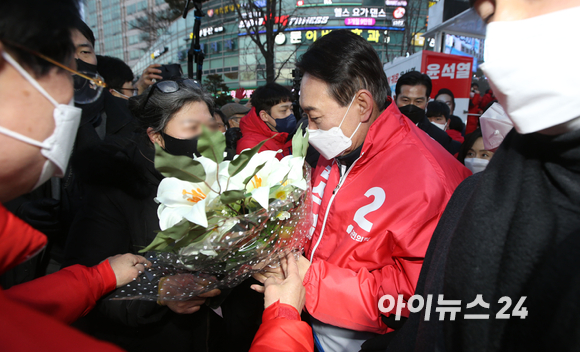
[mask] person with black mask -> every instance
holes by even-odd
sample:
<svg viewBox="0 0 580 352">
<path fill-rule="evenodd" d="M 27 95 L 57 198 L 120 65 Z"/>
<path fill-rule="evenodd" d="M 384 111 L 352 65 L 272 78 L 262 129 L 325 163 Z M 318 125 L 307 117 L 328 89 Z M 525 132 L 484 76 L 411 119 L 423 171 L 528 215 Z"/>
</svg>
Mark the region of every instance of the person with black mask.
<svg viewBox="0 0 580 352">
<path fill-rule="evenodd" d="M 120 147 L 104 144 L 95 150 L 92 160 L 104 160 L 100 164 L 109 176 L 107 180 L 102 180 L 100 186 L 91 187 L 81 208 L 71 228 L 66 248 L 65 265 L 80 263 L 98 263 L 110 253 L 136 252 L 149 244 L 160 230 L 157 212 L 158 204 L 154 201 L 159 183 L 164 178 L 154 167 L 155 150 L 154 145 L 158 145 L 170 154 L 191 157 L 198 155 L 197 140 L 202 131 L 202 127 L 211 125 L 214 108 L 212 96 L 202 89 L 195 80 L 159 81 L 147 89 L 143 94 L 129 99 L 129 107 L 139 124 L 140 131 L 134 140 Z M 86 332 L 112 342 L 130 351 L 242 351 L 247 351 L 258 328 L 263 308 L 262 296 L 248 287 L 256 281 L 248 281 L 232 291 L 227 297 L 220 296 L 223 319 L 205 304 L 206 299 L 220 294 L 220 290 L 214 290 L 188 301 L 180 302 L 169 301 L 160 305 L 155 302 L 143 301 L 113 301 L 105 298 L 98 303 L 96 309 L 77 325 Z M 244 323 L 232 322 L 232 316 L 244 318 Z"/>
<path fill-rule="evenodd" d="M 251 99 L 253 107 L 248 114 L 241 119 L 240 126 L 242 137 L 237 143 L 237 154 L 245 149 L 252 148 L 264 140 L 268 140 L 259 151 L 270 150 L 283 150 L 277 155 L 280 159 L 284 156 L 291 154 L 291 138 L 296 130 L 297 122 L 292 109 L 292 99 L 291 92 L 287 89 L 280 85 L 275 83 L 269 83 L 264 86 L 260 87 L 254 91 Z"/>
<path fill-rule="evenodd" d="M 461 144 L 453 139 L 444 131 L 432 124 L 426 116 L 425 111 L 432 88 L 431 79 L 425 74 L 415 71 L 411 71 L 401 76 L 397 82 L 395 92 L 395 101 L 400 111 L 406 116 L 422 130 L 444 147 L 447 151 L 454 155 L 458 152 Z"/>
<path fill-rule="evenodd" d="M 73 75 L 75 106 L 82 109 L 81 121 L 76 135 L 72 154 L 63 178 L 52 178 L 34 191 L 11 201 L 7 208 L 30 225 L 48 236 L 49 241 L 42 254 L 14 269 L 12 273 L 1 278 L 0 281 L 8 287 L 58 270 L 63 260 L 64 248 L 68 231 L 88 186 L 81 179 L 80 173 L 87 175 L 101 175 L 99 167 L 91 161 L 90 152 L 106 139 L 114 139 L 121 143 L 132 136 L 136 125 L 127 107 L 127 102 L 123 99 L 115 97 L 106 89 L 92 89 L 89 82 L 77 75 Z M 94 50 L 95 39 L 92 31 L 78 16 L 71 20 L 73 26 L 70 31 L 77 71 L 89 76 L 97 77 L 97 57 Z"/>
<path fill-rule="evenodd" d="M 132 138 L 137 126 L 127 107 L 127 103 L 125 99 L 115 97 L 106 89 L 102 89 L 100 93 L 96 99 L 90 97 L 90 90 L 77 89 L 79 84 L 83 85 L 83 80 L 76 77 L 75 82 L 75 106 L 82 109 L 81 121 L 77 134 L 69 166 L 61 183 L 61 221 L 64 239 L 65 238 L 87 191 L 88 185 L 83 180 L 83 175 L 102 174 L 92 162 L 90 156 L 96 148 L 105 141 L 122 145 Z M 75 59 L 78 71 L 97 76 L 97 57 L 94 50 L 95 39 L 91 30 L 79 17 L 75 22 L 75 28 L 71 29 L 71 36 L 75 49 Z M 59 253 L 55 253 L 58 262 L 62 262 L 62 258 Z"/>
</svg>

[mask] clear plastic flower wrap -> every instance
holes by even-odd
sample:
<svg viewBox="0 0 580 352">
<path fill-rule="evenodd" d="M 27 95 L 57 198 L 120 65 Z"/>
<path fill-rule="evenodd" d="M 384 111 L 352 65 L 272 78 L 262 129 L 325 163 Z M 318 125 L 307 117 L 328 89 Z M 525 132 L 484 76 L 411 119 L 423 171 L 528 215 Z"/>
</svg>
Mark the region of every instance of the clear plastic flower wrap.
<svg viewBox="0 0 580 352">
<path fill-rule="evenodd" d="M 244 152 L 231 162 L 216 157 L 213 164 L 203 158 L 203 154 L 219 154 L 221 140 L 218 135 L 204 131 L 200 139 L 202 158 L 185 160 L 180 157 L 171 157 L 159 149 L 156 153 L 156 167 L 167 177 L 159 187 L 157 200 L 160 204 L 158 212 L 161 231 L 150 245 L 143 250 L 153 265 L 130 284 L 116 290 L 110 298 L 116 300 L 187 300 L 214 289 L 232 288 L 256 273 L 279 264 L 279 258 L 289 252 L 301 253 L 312 224 L 310 168 L 304 161 L 307 145 L 307 135 L 300 135 L 293 139 L 293 154 L 279 161 L 276 157 L 276 152 L 257 153 L 262 144 Z M 195 179 L 183 180 L 188 177 L 179 172 L 185 171 L 204 181 L 195 183 Z M 193 163 L 201 164 L 204 168 L 187 169 Z M 209 145 L 206 151 L 203 147 L 204 143 Z"/>
</svg>

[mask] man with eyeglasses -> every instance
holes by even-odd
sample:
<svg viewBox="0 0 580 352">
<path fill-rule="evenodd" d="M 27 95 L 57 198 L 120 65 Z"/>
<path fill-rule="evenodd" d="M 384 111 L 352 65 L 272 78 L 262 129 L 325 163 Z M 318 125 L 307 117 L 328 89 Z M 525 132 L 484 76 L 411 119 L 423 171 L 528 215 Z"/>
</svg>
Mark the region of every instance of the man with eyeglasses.
<svg viewBox="0 0 580 352">
<path fill-rule="evenodd" d="M 78 11 L 74 0 L 32 0 L 28 1 L 4 0 L 0 2 L 0 145 L 2 149 L 0 156 L 0 201 L 4 203 L 36 188 L 53 176 L 62 176 L 67 166 L 81 112 L 72 105 L 73 89 L 71 76 L 68 71 L 73 64 L 73 47 L 70 36 L 70 29 Z M 91 268 L 77 265 L 38 279 L 0 291 L 0 350 L 5 351 L 70 351 L 74 350 L 93 351 L 118 351 L 115 346 L 97 341 L 67 326 L 92 309 L 98 299 L 115 288 L 131 282 L 148 263 L 143 257 L 127 254 L 111 257 Z M 0 206 L 0 274 L 39 253 L 48 241 L 45 236 Z M 67 70 L 55 66 L 46 59 L 54 61 Z"/>
</svg>

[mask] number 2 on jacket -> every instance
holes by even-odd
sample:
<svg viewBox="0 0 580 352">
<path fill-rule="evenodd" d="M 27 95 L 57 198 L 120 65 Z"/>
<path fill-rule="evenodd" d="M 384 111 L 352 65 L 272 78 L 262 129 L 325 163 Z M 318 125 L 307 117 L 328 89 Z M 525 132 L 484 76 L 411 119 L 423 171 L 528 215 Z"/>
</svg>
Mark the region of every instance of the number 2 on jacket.
<svg viewBox="0 0 580 352">
<path fill-rule="evenodd" d="M 363 206 L 357 210 L 355 214 L 353 219 L 357 224 L 360 228 L 367 232 L 371 231 L 373 223 L 367 220 L 365 216 L 372 212 L 377 210 L 383 205 L 386 198 L 385 192 L 382 188 L 378 187 L 373 187 L 368 190 L 364 195 L 368 198 L 372 196 L 375 198 L 370 204 Z M 351 226 L 348 227 L 351 228 Z"/>
</svg>

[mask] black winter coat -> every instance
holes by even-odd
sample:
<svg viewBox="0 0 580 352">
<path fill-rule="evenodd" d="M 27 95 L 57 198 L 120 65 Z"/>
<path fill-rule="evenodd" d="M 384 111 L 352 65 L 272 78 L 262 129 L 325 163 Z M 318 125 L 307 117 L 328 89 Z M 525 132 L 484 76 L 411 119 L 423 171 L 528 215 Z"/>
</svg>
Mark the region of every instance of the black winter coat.
<svg viewBox="0 0 580 352">
<path fill-rule="evenodd" d="M 153 168 L 154 151 L 149 142 L 141 138 L 135 138 L 136 143 L 125 140 L 123 147 L 102 147 L 90 155 L 82 169 L 93 171 L 79 175 L 89 186 L 85 199 L 72 225 L 66 247 L 65 266 L 74 264 L 95 265 L 109 256 L 129 252 L 136 253 L 150 243 L 160 229 L 157 214 L 158 204 L 154 202 L 158 185 L 163 176 Z M 104 297 L 89 315 L 76 323 L 77 327 L 98 338 L 110 341 L 130 351 L 247 351 L 259 326 L 263 309 L 263 297 L 249 288 L 252 280 L 248 280 L 234 289 L 222 305 L 223 319 L 205 305 L 197 312 L 189 315 L 176 314 L 168 308 L 149 301 L 113 301 Z"/>
</svg>

